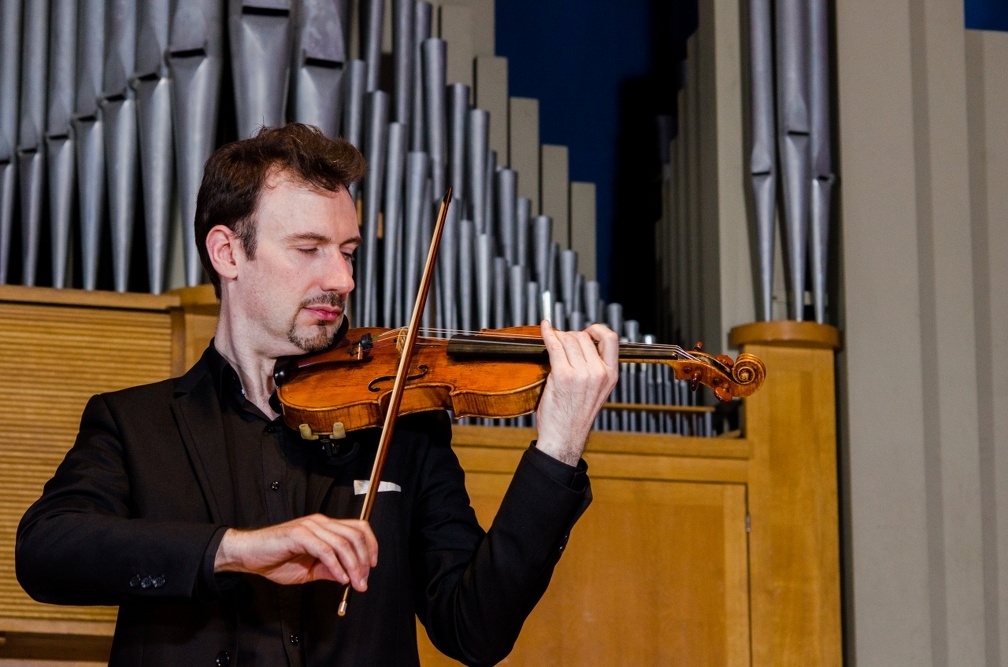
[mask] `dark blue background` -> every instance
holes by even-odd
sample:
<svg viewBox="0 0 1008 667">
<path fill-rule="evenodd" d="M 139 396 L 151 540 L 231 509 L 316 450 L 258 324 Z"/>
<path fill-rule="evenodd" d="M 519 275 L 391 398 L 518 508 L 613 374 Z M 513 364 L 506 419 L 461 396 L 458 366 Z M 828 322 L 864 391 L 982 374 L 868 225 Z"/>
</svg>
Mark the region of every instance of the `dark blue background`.
<svg viewBox="0 0 1008 667">
<path fill-rule="evenodd" d="M 1008 0 L 964 0 L 965 16 L 965 27 L 969 29 L 978 29 L 1008 31 Z"/>
<path fill-rule="evenodd" d="M 623 302 L 628 317 L 639 319 L 645 327 L 654 319 L 654 224 L 661 214 L 660 150 L 675 126 L 676 104 L 686 39 L 696 28 L 696 0 L 497 0 L 496 5 L 496 53 L 508 59 L 509 95 L 539 99 L 540 143 L 568 145 L 570 180 L 595 182 L 597 189 L 597 271 L 605 299 Z"/>
</svg>

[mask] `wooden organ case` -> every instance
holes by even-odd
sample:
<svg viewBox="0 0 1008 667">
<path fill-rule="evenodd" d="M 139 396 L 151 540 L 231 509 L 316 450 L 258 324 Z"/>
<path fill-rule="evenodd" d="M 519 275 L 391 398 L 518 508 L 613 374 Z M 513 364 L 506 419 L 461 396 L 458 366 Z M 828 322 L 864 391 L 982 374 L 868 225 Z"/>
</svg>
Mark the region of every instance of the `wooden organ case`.
<svg viewBox="0 0 1008 667">
<path fill-rule="evenodd" d="M 595 432 L 586 447 L 595 500 L 573 531 L 548 592 L 527 622 L 514 651 L 504 665 L 839 665 L 841 658 L 834 361 L 839 336 L 835 328 L 811 323 L 768 322 L 734 328 L 730 346 L 758 355 L 768 368 L 764 387 L 744 401 L 744 435 L 730 439 Z M 116 609 L 54 606 L 35 603 L 19 588 L 14 575 L 14 537 L 17 523 L 74 439 L 83 405 L 91 394 L 180 374 L 200 355 L 216 324 L 216 302 L 208 285 L 159 296 L 0 286 L 0 395 L 6 407 L 0 417 L 0 477 L 4 490 L 0 513 L 0 665 L 97 665 L 106 662 Z M 454 441 L 480 521 L 488 526 L 522 451 L 534 435 L 531 429 L 456 426 Z M 419 629 L 423 665 L 456 665 L 433 650 Z"/>
</svg>

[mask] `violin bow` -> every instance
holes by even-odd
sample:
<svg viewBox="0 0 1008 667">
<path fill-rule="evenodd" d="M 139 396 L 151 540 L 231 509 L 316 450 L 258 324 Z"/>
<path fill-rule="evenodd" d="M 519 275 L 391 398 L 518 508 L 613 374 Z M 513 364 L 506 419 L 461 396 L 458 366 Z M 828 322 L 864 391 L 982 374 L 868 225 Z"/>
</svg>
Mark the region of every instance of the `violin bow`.
<svg viewBox="0 0 1008 667">
<path fill-rule="evenodd" d="M 391 393 L 373 466 L 360 517 L 364 521 L 369 521 L 380 483 L 381 475 L 387 456 L 389 446 L 404 393 L 407 378 L 415 344 L 421 324 L 422 315 L 433 278 L 435 262 L 452 196 L 452 188 L 449 187 L 442 200 L 435 226 L 432 239 L 409 324 L 402 342 L 399 364 Z M 346 614 L 352 587 L 348 582 L 344 587 L 343 595 L 338 608 L 338 615 L 342 617 Z"/>
</svg>

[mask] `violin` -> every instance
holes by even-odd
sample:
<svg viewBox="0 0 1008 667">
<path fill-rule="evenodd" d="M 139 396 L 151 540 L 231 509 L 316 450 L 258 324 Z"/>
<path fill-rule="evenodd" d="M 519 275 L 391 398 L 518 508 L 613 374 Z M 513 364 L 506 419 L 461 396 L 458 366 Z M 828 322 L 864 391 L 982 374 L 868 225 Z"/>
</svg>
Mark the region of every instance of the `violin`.
<svg viewBox="0 0 1008 667">
<path fill-rule="evenodd" d="M 538 325 L 487 330 L 444 338 L 417 337 L 403 389 L 398 415 L 444 409 L 452 412 L 456 418 L 469 417 L 508 418 L 535 412 L 549 369 L 549 360 Z M 405 343 L 406 329 L 363 328 L 349 329 L 345 326 L 336 344 L 324 352 L 291 359 L 276 366 L 274 376 L 285 422 L 309 440 L 382 425 Z M 689 381 L 694 391 L 702 384 L 711 388 L 718 399 L 725 401 L 750 395 L 760 387 L 765 375 L 764 365 L 756 356 L 743 353 L 734 361 L 728 356 L 703 353 L 699 344 L 690 351 L 675 345 L 620 343 L 619 361 L 629 363 L 658 363 L 670 366 L 676 379 Z"/>
</svg>

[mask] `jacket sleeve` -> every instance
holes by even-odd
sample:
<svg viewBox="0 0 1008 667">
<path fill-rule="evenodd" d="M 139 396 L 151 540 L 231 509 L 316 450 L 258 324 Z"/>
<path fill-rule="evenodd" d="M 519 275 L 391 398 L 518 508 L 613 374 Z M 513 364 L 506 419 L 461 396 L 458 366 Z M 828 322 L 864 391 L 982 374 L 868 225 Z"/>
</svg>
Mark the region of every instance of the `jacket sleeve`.
<svg viewBox="0 0 1008 667">
<path fill-rule="evenodd" d="M 137 518 L 136 504 L 142 499 L 144 482 L 131 465 L 131 447 L 158 447 L 170 419 L 145 414 L 138 420 L 136 410 L 112 408 L 108 396 L 94 396 L 85 407 L 77 440 L 45 487 L 41 497 L 25 513 L 18 528 L 16 543 L 16 572 L 19 583 L 36 600 L 49 603 L 115 605 L 131 598 L 147 596 L 190 597 L 197 593 L 206 551 L 219 527 L 209 521 L 198 492 L 193 499 L 184 484 L 177 484 L 179 493 L 156 500 L 165 505 L 164 517 L 189 513 L 194 521 L 153 517 Z M 147 431 L 124 434 L 124 421 L 143 423 Z M 144 434 L 162 431 L 160 441 Z M 165 483 L 177 483 L 167 471 Z M 133 412 L 132 419 L 122 419 L 127 412 Z"/>
<path fill-rule="evenodd" d="M 557 477 L 554 461 L 532 446 L 525 451 L 488 533 L 467 537 L 473 540 L 471 549 L 467 551 L 458 544 L 451 550 L 437 544 L 445 532 L 443 521 L 453 505 L 464 502 L 468 508 L 463 479 L 449 481 L 445 476 L 462 474 L 451 448 L 433 446 L 425 464 L 439 467 L 430 475 L 447 486 L 459 485 L 463 499 L 451 494 L 442 495 L 436 503 L 418 503 L 426 527 L 420 543 L 425 555 L 426 589 L 417 592 L 417 610 L 431 640 L 438 649 L 469 665 L 494 665 L 509 654 L 526 619 L 545 592 L 573 525 L 592 499 L 583 461 L 577 471 L 568 468 L 570 485 Z"/>
</svg>

